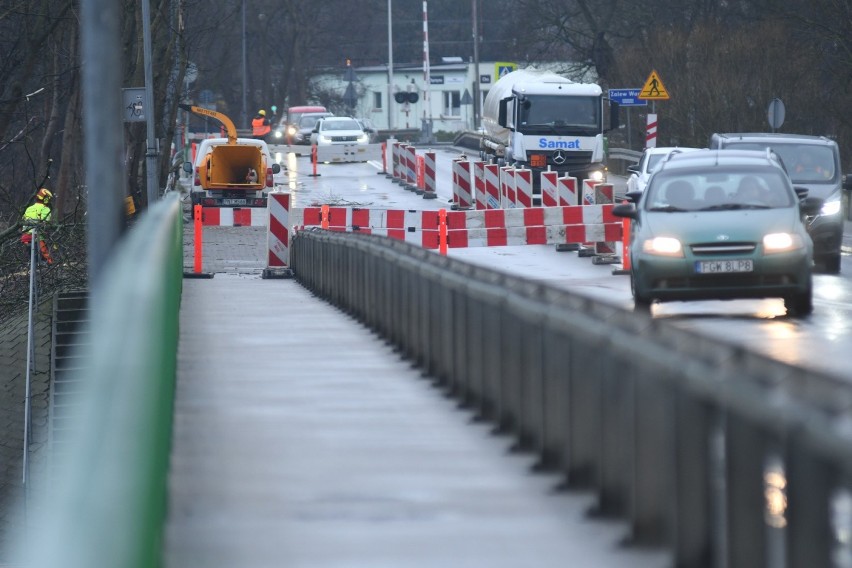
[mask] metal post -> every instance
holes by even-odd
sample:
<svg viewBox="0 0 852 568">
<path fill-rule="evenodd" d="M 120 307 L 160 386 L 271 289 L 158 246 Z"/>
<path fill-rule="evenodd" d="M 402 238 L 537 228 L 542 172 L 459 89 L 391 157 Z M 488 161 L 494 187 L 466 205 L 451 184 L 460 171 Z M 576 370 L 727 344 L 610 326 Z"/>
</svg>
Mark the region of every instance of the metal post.
<svg viewBox="0 0 852 568">
<path fill-rule="evenodd" d="M 29 447 L 31 396 L 31 380 L 34 355 L 34 317 L 35 291 L 36 257 L 36 251 L 38 236 L 36 228 L 33 228 L 31 234 L 30 274 L 29 291 L 28 322 L 26 368 L 24 417 L 22 474 L 22 484 L 24 492 L 25 505 L 28 505 L 28 483 L 29 463 L 28 459 Z"/>
<path fill-rule="evenodd" d="M 247 66 L 246 43 L 246 0 L 243 0 L 242 5 L 242 32 L 241 36 L 242 46 L 242 110 L 241 123 L 245 128 L 248 124 L 247 103 Z"/>
<path fill-rule="evenodd" d="M 143 40 L 144 69 L 146 106 L 145 110 L 147 133 L 146 165 L 147 183 L 147 198 L 148 206 L 152 205 L 158 197 L 159 192 L 158 183 L 158 153 L 157 142 L 155 138 L 155 108 L 153 92 L 152 49 L 150 22 L 150 0 L 142 0 Z"/>
<path fill-rule="evenodd" d="M 430 57 L 428 35 L 428 4 L 427 0 L 423 0 L 423 62 L 424 84 L 424 106 L 425 138 L 428 143 L 432 143 L 432 118 L 431 95 L 431 80 Z"/>
<path fill-rule="evenodd" d="M 83 0 L 81 5 L 82 71 L 84 97 L 83 104 L 86 174 L 88 193 L 87 203 L 89 282 L 95 297 L 101 271 L 122 231 L 124 220 L 123 200 L 126 193 L 123 153 L 123 128 L 116 128 L 122 114 L 121 79 L 124 70 L 121 62 L 120 19 L 122 4 L 109 0 Z"/>
<path fill-rule="evenodd" d="M 388 129 L 393 131 L 394 125 L 393 115 L 392 113 L 393 91 L 393 46 L 392 23 L 392 0 L 388 0 L 388 94 L 387 101 L 388 123 Z"/>
</svg>

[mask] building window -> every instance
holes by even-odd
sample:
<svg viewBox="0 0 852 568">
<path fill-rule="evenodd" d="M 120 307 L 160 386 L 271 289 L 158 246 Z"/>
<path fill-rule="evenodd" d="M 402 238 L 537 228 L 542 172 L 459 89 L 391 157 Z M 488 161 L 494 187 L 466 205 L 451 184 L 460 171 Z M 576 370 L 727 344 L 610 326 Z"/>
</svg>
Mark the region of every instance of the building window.
<svg viewBox="0 0 852 568">
<path fill-rule="evenodd" d="M 373 110 L 382 110 L 382 92 L 373 91 Z"/>
<path fill-rule="evenodd" d="M 443 91 L 443 109 L 442 114 L 445 116 L 460 116 L 460 91 Z"/>
</svg>

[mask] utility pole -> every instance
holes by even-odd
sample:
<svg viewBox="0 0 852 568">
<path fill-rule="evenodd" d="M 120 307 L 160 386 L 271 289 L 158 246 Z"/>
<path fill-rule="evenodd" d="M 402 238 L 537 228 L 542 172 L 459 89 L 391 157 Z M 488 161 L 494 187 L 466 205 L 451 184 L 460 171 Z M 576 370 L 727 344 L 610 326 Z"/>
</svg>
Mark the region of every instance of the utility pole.
<svg viewBox="0 0 852 568">
<path fill-rule="evenodd" d="M 241 119 L 242 127 L 246 128 L 248 124 L 247 103 L 247 65 L 246 42 L 246 0 L 242 0 L 242 32 L 241 36 L 242 46 L 242 112 Z"/>
<path fill-rule="evenodd" d="M 388 129 L 392 131 L 394 127 L 393 120 L 392 106 L 393 98 L 393 46 L 392 23 L 392 0 L 388 0 L 388 80 L 387 101 L 388 123 Z"/>
<path fill-rule="evenodd" d="M 472 22 L 473 44 L 474 73 L 473 80 L 473 123 L 474 129 L 478 129 L 480 125 L 480 100 L 479 77 L 479 70 L 480 66 L 479 57 L 479 41 L 477 0 L 472 0 Z"/>
<path fill-rule="evenodd" d="M 145 112 L 147 131 L 146 166 L 147 194 L 148 207 L 152 206 L 159 196 L 158 172 L 159 174 L 157 141 L 155 137 L 155 108 L 153 90 L 152 49 L 150 22 L 150 0 L 142 0 L 143 38 L 143 48 L 146 104 Z"/>
</svg>

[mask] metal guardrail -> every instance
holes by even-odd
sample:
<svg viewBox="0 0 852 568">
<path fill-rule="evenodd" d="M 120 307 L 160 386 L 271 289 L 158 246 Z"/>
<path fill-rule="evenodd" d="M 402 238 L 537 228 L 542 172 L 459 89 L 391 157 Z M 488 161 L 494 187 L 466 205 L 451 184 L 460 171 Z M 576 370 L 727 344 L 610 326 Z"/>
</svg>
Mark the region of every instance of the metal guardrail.
<svg viewBox="0 0 852 568">
<path fill-rule="evenodd" d="M 633 163 L 637 163 L 641 159 L 642 153 L 641 151 L 637 151 L 620 148 L 609 148 L 608 157 L 610 160 L 617 159 L 624 160 Z"/>
<path fill-rule="evenodd" d="M 44 518 L 30 522 L 28 533 L 21 541 L 23 564 L 31 568 L 64 566 L 76 568 L 149 567 L 158 565 L 167 500 L 167 478 L 176 369 L 179 306 L 182 283 L 182 217 L 177 194 L 155 203 L 116 247 L 102 274 L 100 288 L 91 292 L 90 344 L 81 351 L 85 369 L 78 371 L 85 388 L 77 402 L 77 410 L 72 419 L 69 461 L 57 465 L 58 481 L 55 487 L 40 492 L 51 497 L 35 509 L 44 511 Z"/>
<path fill-rule="evenodd" d="M 292 243 L 292 265 L 301 284 L 357 317 L 394 344 L 481 417 L 488 418 L 538 456 L 540 466 L 564 473 L 566 486 L 591 489 L 597 497 L 596 514 L 623 518 L 630 523 L 630 543 L 668 548 L 677 567 L 833 566 L 836 558 L 849 558 L 852 500 L 848 489 L 852 472 L 852 387 L 841 379 L 788 366 L 730 344 L 674 328 L 667 323 L 593 301 L 565 291 L 447 258 L 402 242 L 374 236 L 308 230 L 299 233 Z"/>
</svg>

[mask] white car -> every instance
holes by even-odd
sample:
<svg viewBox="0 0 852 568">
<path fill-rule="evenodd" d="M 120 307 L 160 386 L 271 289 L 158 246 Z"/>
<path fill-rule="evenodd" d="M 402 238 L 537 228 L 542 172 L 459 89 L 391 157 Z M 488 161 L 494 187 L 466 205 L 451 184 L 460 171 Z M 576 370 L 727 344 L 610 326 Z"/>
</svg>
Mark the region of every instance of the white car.
<svg viewBox="0 0 852 568">
<path fill-rule="evenodd" d="M 626 192 L 644 191 L 649 179 L 650 175 L 663 159 L 671 153 L 695 151 L 698 148 L 684 147 L 658 147 L 654 148 L 649 148 L 644 151 L 638 163 L 627 167 L 627 169 L 631 174 L 627 181 Z"/>
<path fill-rule="evenodd" d="M 369 144 L 369 135 L 363 130 L 362 126 L 356 119 L 349 117 L 327 117 L 320 120 L 314 128 L 310 138 L 311 144 L 315 144 L 319 146 L 342 145 L 346 144 L 353 145 L 365 145 Z"/>
</svg>

